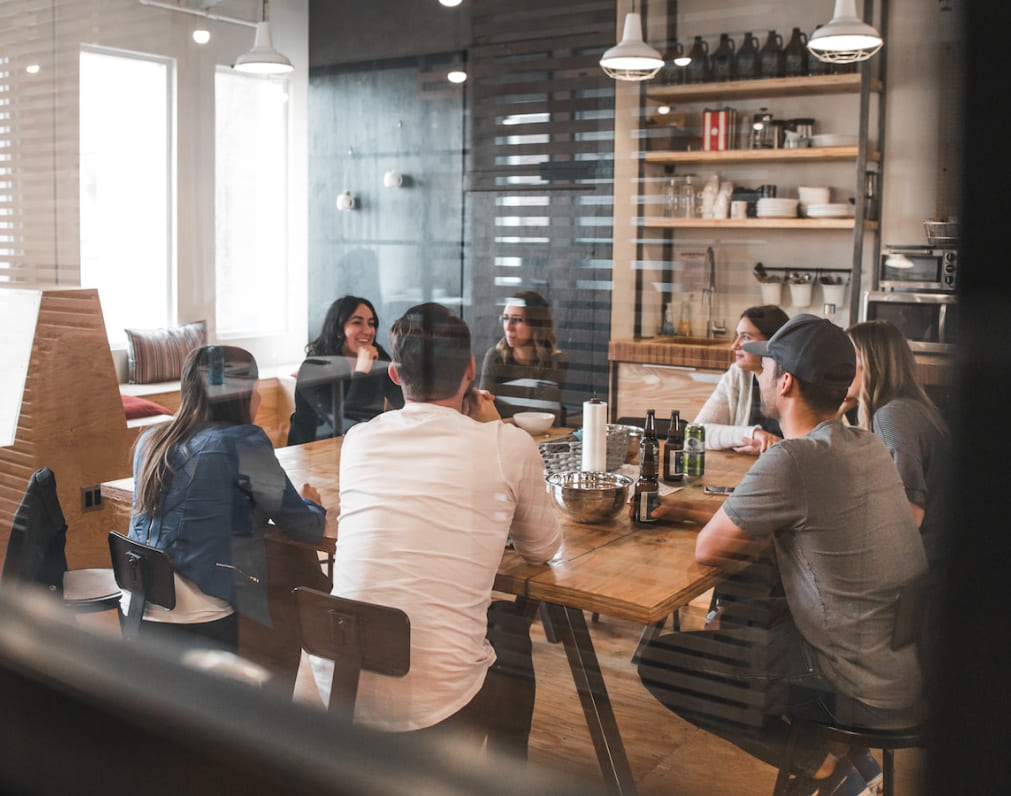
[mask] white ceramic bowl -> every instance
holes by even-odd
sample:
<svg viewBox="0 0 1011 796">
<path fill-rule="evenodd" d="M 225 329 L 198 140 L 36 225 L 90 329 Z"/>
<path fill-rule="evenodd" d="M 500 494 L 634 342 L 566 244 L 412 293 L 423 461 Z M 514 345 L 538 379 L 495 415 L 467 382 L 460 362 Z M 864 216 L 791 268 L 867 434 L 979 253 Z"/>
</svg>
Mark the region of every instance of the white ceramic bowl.
<svg viewBox="0 0 1011 796">
<path fill-rule="evenodd" d="M 515 424 L 527 431 L 533 435 L 545 434 L 552 425 L 556 416 L 552 413 L 548 412 L 525 411 L 514 414 L 513 417 Z"/>
<path fill-rule="evenodd" d="M 827 187 L 821 187 L 799 186 L 797 189 L 800 205 L 817 204 L 828 204 L 830 201 L 830 189 Z"/>
</svg>

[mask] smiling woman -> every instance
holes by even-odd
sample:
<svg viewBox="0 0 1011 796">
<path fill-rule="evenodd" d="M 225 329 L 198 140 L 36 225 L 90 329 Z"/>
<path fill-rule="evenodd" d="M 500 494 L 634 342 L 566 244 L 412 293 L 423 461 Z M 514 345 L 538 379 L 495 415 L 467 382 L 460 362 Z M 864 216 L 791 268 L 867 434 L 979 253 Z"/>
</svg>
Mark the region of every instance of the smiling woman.
<svg viewBox="0 0 1011 796">
<path fill-rule="evenodd" d="M 348 295 L 334 301 L 327 312 L 319 336 L 306 346 L 307 358 L 300 369 L 295 395 L 295 411 L 292 415 L 288 444 L 298 444 L 325 438 L 340 436 L 355 423 L 369 420 L 388 408 L 401 408 L 404 403 L 402 391 L 387 374 L 391 356 L 375 341 L 379 318 L 373 305 L 368 299 Z"/>
</svg>

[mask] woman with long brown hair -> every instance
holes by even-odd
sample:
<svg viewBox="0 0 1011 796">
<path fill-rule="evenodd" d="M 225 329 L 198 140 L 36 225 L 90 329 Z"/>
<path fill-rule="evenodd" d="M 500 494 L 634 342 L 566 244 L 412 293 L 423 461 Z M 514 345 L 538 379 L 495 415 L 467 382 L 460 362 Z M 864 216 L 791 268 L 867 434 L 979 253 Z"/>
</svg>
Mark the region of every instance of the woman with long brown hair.
<svg viewBox="0 0 1011 796">
<path fill-rule="evenodd" d="M 940 413 L 916 378 L 915 360 L 906 340 L 898 328 L 886 321 L 876 320 L 856 324 L 847 330 L 857 353 L 857 370 L 843 406 L 843 413 L 857 405 L 859 425 L 874 432 L 889 450 L 902 479 L 914 518 L 921 529 L 925 549 L 932 568 L 943 555 L 943 517 L 950 458 L 950 436 L 948 428 Z"/>
<path fill-rule="evenodd" d="M 134 458 L 134 499 L 129 538 L 167 551 L 175 571 L 176 606 L 170 611 L 148 605 L 140 632 L 192 643 L 194 634 L 206 642 L 235 651 L 238 643 L 237 611 L 268 624 L 264 531 L 269 519 L 286 535 L 305 542 L 321 539 L 326 516 L 317 491 L 306 483 L 298 493 L 279 464 L 265 431 L 251 423 L 259 404 L 256 362 L 246 350 L 229 346 L 205 346 L 190 352 L 182 366 L 180 407 L 172 421 L 152 428 L 138 440 Z M 128 612 L 129 595 L 124 593 L 122 611 Z"/>
<path fill-rule="evenodd" d="M 522 291 L 514 294 L 507 301 L 501 318 L 504 334 L 497 344 L 487 351 L 483 363 L 480 387 L 494 394 L 496 407 L 503 419 L 523 410 L 553 411 L 559 418 L 568 362 L 567 355 L 555 347 L 556 339 L 550 307 L 544 297 L 534 291 Z"/>
</svg>

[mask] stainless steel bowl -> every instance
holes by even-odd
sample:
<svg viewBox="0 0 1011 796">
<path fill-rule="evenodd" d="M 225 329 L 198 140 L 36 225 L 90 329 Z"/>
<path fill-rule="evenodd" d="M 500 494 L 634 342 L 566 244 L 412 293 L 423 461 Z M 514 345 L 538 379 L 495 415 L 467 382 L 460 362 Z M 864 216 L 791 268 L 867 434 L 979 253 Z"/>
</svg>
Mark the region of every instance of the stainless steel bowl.
<svg viewBox="0 0 1011 796">
<path fill-rule="evenodd" d="M 615 517 L 626 503 L 628 490 L 633 479 L 618 473 L 568 471 L 555 473 L 546 478 L 555 502 L 573 521 L 584 523 L 605 522 Z"/>
</svg>

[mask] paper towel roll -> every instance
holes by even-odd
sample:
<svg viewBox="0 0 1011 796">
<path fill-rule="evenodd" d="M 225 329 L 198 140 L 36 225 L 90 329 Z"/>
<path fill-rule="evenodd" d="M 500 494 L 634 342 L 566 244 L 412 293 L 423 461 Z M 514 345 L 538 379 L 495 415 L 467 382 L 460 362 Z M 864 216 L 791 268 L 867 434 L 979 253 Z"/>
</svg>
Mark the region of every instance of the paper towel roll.
<svg viewBox="0 0 1011 796">
<path fill-rule="evenodd" d="M 582 470 L 593 472 L 606 472 L 606 447 L 607 403 L 596 399 L 592 399 L 583 403 L 582 463 Z"/>
</svg>

